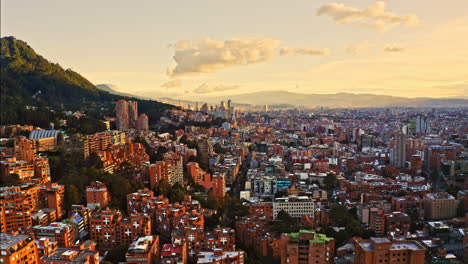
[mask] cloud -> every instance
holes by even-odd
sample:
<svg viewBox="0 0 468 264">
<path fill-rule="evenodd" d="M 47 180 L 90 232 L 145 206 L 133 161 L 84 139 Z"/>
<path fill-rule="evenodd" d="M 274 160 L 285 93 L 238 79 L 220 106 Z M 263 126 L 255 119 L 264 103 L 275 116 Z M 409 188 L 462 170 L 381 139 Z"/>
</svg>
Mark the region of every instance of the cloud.
<svg viewBox="0 0 468 264">
<path fill-rule="evenodd" d="M 404 48 L 397 44 L 387 44 L 385 45 L 383 50 L 386 52 L 400 52 L 404 51 Z"/>
<path fill-rule="evenodd" d="M 369 51 L 369 41 L 365 40 L 351 46 L 346 50 L 350 53 L 355 54 L 360 54 L 366 52 L 368 49 Z"/>
<path fill-rule="evenodd" d="M 178 87 L 182 85 L 182 82 L 180 80 L 176 79 L 174 80 L 172 80 L 165 83 L 160 86 L 166 88 L 171 88 Z"/>
<path fill-rule="evenodd" d="M 253 64 L 268 61 L 275 55 L 275 51 L 281 41 L 270 39 L 264 39 L 245 38 L 241 39 L 233 39 L 222 41 L 217 41 L 209 39 L 205 39 L 192 41 L 188 40 L 182 40 L 174 44 L 175 53 L 173 58 L 177 66 L 168 68 L 167 73 L 170 76 L 176 76 L 189 74 L 206 73 L 214 72 L 231 66 Z"/>
<path fill-rule="evenodd" d="M 221 91 L 233 90 L 238 88 L 241 86 L 237 85 L 228 85 L 218 84 L 212 85 L 204 83 L 203 83 L 194 90 L 195 93 L 201 93 L 199 94 Z"/>
<path fill-rule="evenodd" d="M 323 49 L 303 48 L 294 48 L 282 47 L 279 51 L 279 55 L 282 56 L 290 56 L 305 55 L 322 56 L 326 56 L 330 54 L 330 53 L 329 49 Z"/>
<path fill-rule="evenodd" d="M 350 7 L 340 3 L 331 3 L 323 6 L 318 9 L 317 14 L 318 16 L 324 15 L 329 16 L 338 23 L 343 24 L 355 24 L 372 27 L 382 31 L 401 25 L 416 25 L 420 23 L 420 19 L 414 14 L 401 15 L 391 12 L 385 10 L 386 6 L 386 3 L 382 1 L 373 2 L 368 8 L 361 9 Z"/>
</svg>

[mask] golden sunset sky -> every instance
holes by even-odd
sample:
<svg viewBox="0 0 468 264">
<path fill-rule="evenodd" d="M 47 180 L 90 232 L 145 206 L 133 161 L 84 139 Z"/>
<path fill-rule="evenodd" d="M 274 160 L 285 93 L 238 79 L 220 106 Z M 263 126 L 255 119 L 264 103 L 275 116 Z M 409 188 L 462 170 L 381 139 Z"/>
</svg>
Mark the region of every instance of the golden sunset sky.
<svg viewBox="0 0 468 264">
<path fill-rule="evenodd" d="M 100 0 L 61 1 L 43 0 L 39 1 L 5 0 L 1 2 L 1 36 L 14 36 L 29 43 L 37 52 L 52 61 L 78 72 L 95 84 L 111 84 L 119 91 L 156 97 L 169 96 L 175 98 L 189 99 L 272 90 L 279 90 L 302 93 L 336 93 L 340 92 L 367 93 L 411 97 L 466 97 L 468 93 L 468 0 L 398 0 L 380 1 L 358 0 L 327 1 L 315 0 L 239 0 L 233 1 L 211 0 L 132 1 Z"/>
</svg>

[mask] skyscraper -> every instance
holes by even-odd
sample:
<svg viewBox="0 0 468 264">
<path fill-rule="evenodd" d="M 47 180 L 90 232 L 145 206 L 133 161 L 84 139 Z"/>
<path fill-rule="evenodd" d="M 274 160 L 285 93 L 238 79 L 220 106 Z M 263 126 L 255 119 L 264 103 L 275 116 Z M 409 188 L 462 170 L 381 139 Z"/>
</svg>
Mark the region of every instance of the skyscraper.
<svg viewBox="0 0 468 264">
<path fill-rule="evenodd" d="M 148 116 L 145 114 L 140 114 L 139 118 L 138 116 L 137 129 L 140 130 L 147 130 L 149 129 L 149 125 Z"/>
<path fill-rule="evenodd" d="M 421 133 L 427 133 L 427 126 L 426 117 L 424 117 L 420 115 L 419 114 L 416 118 L 415 131 L 416 134 Z"/>
<path fill-rule="evenodd" d="M 123 131 L 129 129 L 129 119 L 128 106 L 127 101 L 123 100 L 119 100 L 116 104 L 116 126 L 117 130 Z"/>
<path fill-rule="evenodd" d="M 116 104 L 116 126 L 117 130 L 123 131 L 132 128 L 137 128 L 138 116 L 138 102 L 136 101 L 131 101 L 119 100 Z"/>
<path fill-rule="evenodd" d="M 138 113 L 138 102 L 136 101 L 128 101 L 128 107 L 129 123 L 129 127 L 131 128 L 135 128 L 137 127 Z"/>
<path fill-rule="evenodd" d="M 395 141 L 394 152 L 394 157 L 393 162 L 394 160 L 394 165 L 401 167 L 404 167 L 406 159 L 406 136 L 402 133 L 400 132 L 396 134 Z"/>
</svg>

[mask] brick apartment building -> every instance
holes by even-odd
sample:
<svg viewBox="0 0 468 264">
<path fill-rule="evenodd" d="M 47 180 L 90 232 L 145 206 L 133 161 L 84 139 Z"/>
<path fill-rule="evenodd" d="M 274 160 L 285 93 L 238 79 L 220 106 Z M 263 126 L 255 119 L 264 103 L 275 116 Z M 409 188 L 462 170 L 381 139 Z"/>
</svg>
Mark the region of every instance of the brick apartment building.
<svg viewBox="0 0 468 264">
<path fill-rule="evenodd" d="M 10 234 L 1 232 L 0 237 L 0 262 L 6 264 L 39 264 L 39 256 L 37 247 L 35 242 L 33 238 L 28 235 Z"/>
<path fill-rule="evenodd" d="M 271 221 L 273 217 L 273 207 L 271 203 L 259 202 L 255 203 L 253 203 L 249 205 L 249 212 L 251 216 L 255 216 L 259 217 L 263 216 L 265 217 L 267 221 Z"/>
<path fill-rule="evenodd" d="M 281 264 L 291 264 L 306 263 L 311 264 L 315 263 L 320 264 L 330 264 L 334 263 L 335 244 L 333 238 L 329 238 L 322 234 L 320 234 L 310 230 L 301 230 L 297 233 L 283 234 L 281 236 L 280 246 Z"/>
<path fill-rule="evenodd" d="M 77 238 L 78 230 L 70 224 L 66 224 L 61 222 L 54 222 L 49 225 L 45 226 L 38 225 L 33 227 L 33 231 L 36 238 L 49 238 L 54 241 L 58 242 L 58 247 L 68 248 L 73 246 Z"/>
<path fill-rule="evenodd" d="M 65 215 L 65 186 L 57 183 L 48 183 L 39 187 L 39 196 L 41 208 L 53 208 L 56 210 L 56 214 L 58 219 L 62 219 Z"/>
<path fill-rule="evenodd" d="M 160 259 L 159 244 L 159 236 L 142 236 L 133 241 L 130 245 L 126 253 L 126 264 L 158 264 Z"/>
<path fill-rule="evenodd" d="M 138 213 L 132 213 L 128 218 L 124 218 L 119 210 L 104 209 L 92 212 L 89 223 L 90 223 L 90 233 L 91 239 L 95 241 L 101 248 L 107 249 L 122 243 L 132 243 L 137 238 L 141 236 L 152 235 L 152 230 L 151 219 L 149 215 Z"/>
<path fill-rule="evenodd" d="M 106 207 L 109 203 L 111 199 L 110 194 L 105 184 L 101 182 L 97 181 L 95 182 L 91 182 L 91 184 L 90 185 L 86 187 L 86 195 L 87 207 L 93 209 L 97 207 L 102 207 L 100 208 Z"/>
<path fill-rule="evenodd" d="M 181 244 L 166 244 L 162 246 L 161 255 L 161 259 L 160 263 L 163 264 L 187 264 L 188 257 L 187 254 L 187 247 L 185 243 Z"/>
<path fill-rule="evenodd" d="M 372 238 L 368 240 L 357 239 L 355 242 L 355 264 L 382 263 L 416 264 L 424 264 L 426 249 L 416 241 L 391 241 L 386 238 Z"/>
</svg>

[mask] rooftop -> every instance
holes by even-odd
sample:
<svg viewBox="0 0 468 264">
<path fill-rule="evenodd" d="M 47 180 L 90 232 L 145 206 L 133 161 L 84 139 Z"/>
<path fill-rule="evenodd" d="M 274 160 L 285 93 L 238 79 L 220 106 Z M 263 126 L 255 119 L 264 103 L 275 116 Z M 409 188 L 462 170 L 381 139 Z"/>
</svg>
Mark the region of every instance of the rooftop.
<svg viewBox="0 0 468 264">
<path fill-rule="evenodd" d="M 324 243 L 328 242 L 332 240 L 333 239 L 328 237 L 324 234 L 316 233 L 314 230 L 302 229 L 297 232 L 286 234 L 284 235 L 287 235 L 294 239 L 300 239 L 300 234 L 305 234 L 303 233 L 309 234 L 313 234 L 313 238 L 309 240 L 309 242 L 314 243 Z"/>
<path fill-rule="evenodd" d="M 197 263 L 213 263 L 214 261 L 218 261 L 227 258 L 232 258 L 243 254 L 245 252 L 241 251 L 223 251 L 222 254 L 218 255 L 213 251 L 202 251 L 198 253 L 198 259 Z"/>
<path fill-rule="evenodd" d="M 0 236 L 0 249 L 5 250 L 9 249 L 24 240 L 26 240 L 27 243 L 28 242 L 32 240 L 32 238 L 26 235 L 15 235 L 3 233 L 1 233 Z"/>
</svg>

